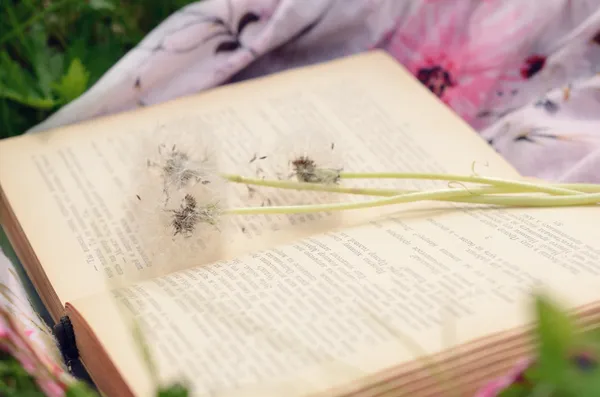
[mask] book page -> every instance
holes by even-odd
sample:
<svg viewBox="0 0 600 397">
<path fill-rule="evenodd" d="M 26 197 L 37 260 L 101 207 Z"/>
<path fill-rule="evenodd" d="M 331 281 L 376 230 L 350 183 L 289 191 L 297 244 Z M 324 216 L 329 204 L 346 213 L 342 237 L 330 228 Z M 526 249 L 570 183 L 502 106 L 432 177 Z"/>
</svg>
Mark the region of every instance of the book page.
<svg viewBox="0 0 600 397">
<path fill-rule="evenodd" d="M 445 210 L 424 206 L 399 212 L 395 216 L 353 228 L 309 237 L 294 243 L 162 277 L 115 291 L 113 296 L 145 331 L 164 379 L 185 379 L 193 384 L 195 396 L 218 396 L 259 395 L 264 397 L 313 395 L 343 386 L 356 379 L 414 360 L 416 354 L 397 335 L 413 341 L 429 354 L 526 324 L 530 318 L 530 295 L 536 288 L 548 290 L 565 304 L 577 307 L 600 300 L 600 243 L 593 232 L 600 221 L 600 212 L 595 208 L 516 210 L 451 206 Z M 111 295 L 72 303 L 75 309 L 85 318 L 133 388 L 145 387 L 144 379 L 129 370 L 141 367 L 122 332 L 118 337 L 112 324 L 121 322 L 109 311 Z M 448 332 L 454 336 L 449 342 L 443 339 Z"/>
<path fill-rule="evenodd" d="M 211 232 L 211 242 L 194 246 L 182 239 L 175 252 L 188 252 L 183 258 L 167 257 L 157 264 L 148 252 L 151 248 L 166 252 L 172 238 L 154 219 L 172 213 L 159 206 L 157 197 L 149 199 L 141 190 L 161 187 L 148 182 L 145 170 L 139 171 L 160 148 L 176 148 L 171 140 L 186 134 L 194 143 L 185 148 L 190 155 L 208 148 L 214 151 L 218 171 L 254 177 L 282 174 L 296 151 L 327 161 L 334 158 L 337 165 L 348 171 L 372 171 L 383 170 L 470 173 L 473 160 L 489 165 L 488 174 L 509 177 L 517 173 L 465 124 L 389 57 L 375 52 L 225 87 L 151 108 L 96 120 L 45 133 L 5 140 L 0 143 L 0 185 L 61 302 L 92 294 L 113 285 L 152 277 L 194 265 L 235 256 L 248 250 L 264 248 L 312 234 L 361 222 L 374 215 L 372 211 L 284 216 L 229 216 L 224 232 Z M 225 188 L 226 201 L 232 206 L 282 205 L 341 201 L 340 197 L 264 189 L 251 192 L 244 185 Z M 387 186 L 383 181 L 354 181 L 362 186 Z M 387 185 L 405 187 L 419 184 L 388 182 Z M 135 211 L 141 204 L 146 206 L 144 216 Z M 366 199 L 355 195 L 344 200 Z M 432 181 L 418 186 L 435 186 Z"/>
</svg>

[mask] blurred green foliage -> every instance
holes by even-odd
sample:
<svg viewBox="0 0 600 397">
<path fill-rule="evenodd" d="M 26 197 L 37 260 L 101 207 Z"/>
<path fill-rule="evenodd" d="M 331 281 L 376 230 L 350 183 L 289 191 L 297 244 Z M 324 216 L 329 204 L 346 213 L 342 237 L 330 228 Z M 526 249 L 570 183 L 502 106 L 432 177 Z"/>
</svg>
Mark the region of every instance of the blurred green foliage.
<svg viewBox="0 0 600 397">
<path fill-rule="evenodd" d="M 550 299 L 544 296 L 537 296 L 535 309 L 536 323 L 533 335 L 537 346 L 534 363 L 515 381 L 513 385 L 501 393 L 499 397 L 600 397 L 600 367 L 597 362 L 600 351 L 600 329 L 596 327 L 589 329 L 578 328 L 573 318 L 567 315 L 565 310 Z"/>
<path fill-rule="evenodd" d="M 29 375 L 16 359 L 5 352 L 0 352 L 0 396 L 9 397 L 29 396 L 30 397 L 44 397 L 44 395 L 39 389 L 33 377 Z"/>
<path fill-rule="evenodd" d="M 113 64 L 140 41 L 145 35 L 176 10 L 194 1 L 191 0 L 146 0 L 142 1 L 126 0 L 1 0 L 0 5 L 0 138 L 17 135 L 40 122 L 62 106 L 76 98 L 99 79 Z"/>
</svg>

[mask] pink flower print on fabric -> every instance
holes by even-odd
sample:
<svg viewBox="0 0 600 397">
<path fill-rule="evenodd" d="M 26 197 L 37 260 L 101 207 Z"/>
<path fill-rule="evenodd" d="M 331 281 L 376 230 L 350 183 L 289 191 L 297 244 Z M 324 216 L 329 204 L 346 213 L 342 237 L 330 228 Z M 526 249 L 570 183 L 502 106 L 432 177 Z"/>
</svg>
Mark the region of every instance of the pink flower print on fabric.
<svg viewBox="0 0 600 397">
<path fill-rule="evenodd" d="M 387 50 L 427 87 L 466 121 L 472 123 L 490 91 L 502 77 L 503 67 L 510 53 L 510 39 L 519 34 L 521 29 L 515 29 L 514 24 L 517 14 L 509 8 L 495 15 L 493 8 L 499 6 L 485 2 L 464 0 L 459 2 L 445 0 L 425 1 L 404 24 L 398 27 L 387 45 Z M 473 33 L 472 26 L 479 26 L 477 34 Z"/>
</svg>

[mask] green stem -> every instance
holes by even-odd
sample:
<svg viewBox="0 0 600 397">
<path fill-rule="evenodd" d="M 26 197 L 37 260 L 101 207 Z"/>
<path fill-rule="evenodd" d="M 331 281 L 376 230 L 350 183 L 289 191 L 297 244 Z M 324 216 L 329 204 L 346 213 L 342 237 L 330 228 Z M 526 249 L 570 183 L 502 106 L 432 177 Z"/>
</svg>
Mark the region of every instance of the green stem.
<svg viewBox="0 0 600 397">
<path fill-rule="evenodd" d="M 600 203 L 600 193 L 586 194 L 579 194 L 575 196 L 551 196 L 533 197 L 522 196 L 518 197 L 502 195 L 492 196 L 485 196 L 485 188 L 467 190 L 448 189 L 426 192 L 417 192 L 404 194 L 386 198 L 356 203 L 343 203 L 289 206 L 233 208 L 225 211 L 225 214 L 247 215 L 268 214 L 290 214 L 339 211 L 371 208 L 389 205 L 419 201 L 438 200 L 448 201 L 459 198 L 461 202 L 480 204 L 523 207 L 552 207 L 575 206 L 592 205 Z"/>
<path fill-rule="evenodd" d="M 411 179 L 434 180 L 440 180 L 458 182 L 486 184 L 499 187 L 521 188 L 526 190 L 547 193 L 557 195 L 577 195 L 582 193 L 578 191 L 554 186 L 546 184 L 540 184 L 518 181 L 514 181 L 496 178 L 447 174 L 425 173 L 395 173 L 397 172 L 359 173 L 343 172 L 339 174 L 341 179 Z"/>
<path fill-rule="evenodd" d="M 442 191 L 410 193 L 392 197 L 356 203 L 345 203 L 286 206 L 254 207 L 226 209 L 225 214 L 245 215 L 268 214 L 292 214 L 318 212 L 323 212 L 351 210 L 376 207 L 400 203 L 404 203 L 413 201 L 439 199 L 441 197 L 461 196 L 466 192 L 455 189 Z"/>
<path fill-rule="evenodd" d="M 418 193 L 418 190 L 385 189 L 377 188 L 363 188 L 345 187 L 337 185 L 311 183 L 292 181 L 270 180 L 242 177 L 238 175 L 223 175 L 224 178 L 232 182 L 255 186 L 267 187 L 290 190 L 313 191 L 370 196 L 381 197 L 388 197 L 397 196 L 410 193 Z M 520 193 L 528 192 L 528 190 L 511 188 L 493 187 L 482 187 L 476 192 L 479 194 Z M 464 193 L 467 197 L 458 197 L 438 198 L 437 200 L 445 201 L 464 202 L 471 203 L 473 198 L 470 194 L 470 190 L 465 188 Z"/>
<path fill-rule="evenodd" d="M 485 197 L 484 196 L 478 197 L 466 198 L 461 202 L 466 202 L 480 204 L 487 204 L 518 207 L 559 207 L 596 205 L 600 204 L 600 193 L 587 193 L 574 196 L 542 196 L 538 197 L 532 196 L 520 196 L 501 195 Z"/>
<path fill-rule="evenodd" d="M 238 175 L 225 174 L 221 176 L 231 182 L 249 185 L 295 190 L 328 192 L 335 193 L 374 196 L 382 196 L 387 197 L 400 194 L 416 192 L 415 190 L 404 190 L 373 188 L 367 188 L 345 187 L 337 185 L 310 183 L 293 181 L 269 180 L 243 177 Z M 536 191 L 562 195 L 570 195 L 582 193 L 600 193 L 600 184 L 557 184 L 543 183 L 537 184 L 514 181 L 508 181 L 489 178 L 479 179 L 483 180 L 498 187 L 510 187 L 512 191 L 501 190 L 494 192 L 491 191 L 485 194 L 502 193 L 519 193 Z M 478 183 L 473 181 L 473 177 L 441 174 L 401 174 L 408 178 L 412 176 L 416 179 L 445 179 L 450 181 Z M 356 174 L 346 174 L 352 177 L 365 174 Z M 419 178 L 419 176 L 426 176 L 426 178 Z"/>
<path fill-rule="evenodd" d="M 595 184 L 573 183 L 562 183 L 560 184 L 550 184 L 551 186 L 560 187 L 567 189 L 574 190 L 584 193 L 600 193 L 600 184 Z"/>
<path fill-rule="evenodd" d="M 397 196 L 403 194 L 420 192 L 415 190 L 386 189 L 376 188 L 364 188 L 346 187 L 337 185 L 310 183 L 293 181 L 271 180 L 244 177 L 237 175 L 232 175 L 226 174 L 222 177 L 231 182 L 257 186 L 284 189 L 290 190 L 313 191 L 347 194 L 383 197 Z M 504 187 L 487 187 L 486 190 L 479 190 L 479 194 L 522 193 L 531 192 L 531 189 L 526 188 Z M 568 187 L 581 193 L 600 193 L 600 185 L 586 184 L 562 184 L 552 185 L 545 186 L 562 187 Z M 450 198 L 440 198 L 436 200 L 472 203 L 481 199 L 470 197 L 452 197 Z M 493 204 L 505 202 L 505 197 L 500 197 L 498 201 L 495 197 L 485 197 L 486 203 Z M 468 195 L 469 189 L 465 188 L 465 194 Z"/>
<path fill-rule="evenodd" d="M 231 182 L 249 185 L 275 188 L 293 190 L 329 192 L 334 193 L 374 196 L 392 196 L 414 191 L 406 191 L 390 189 L 364 188 L 345 187 L 337 185 L 300 182 L 294 181 L 270 180 L 255 178 L 250 178 L 234 175 L 225 174 L 221 176 Z"/>
</svg>

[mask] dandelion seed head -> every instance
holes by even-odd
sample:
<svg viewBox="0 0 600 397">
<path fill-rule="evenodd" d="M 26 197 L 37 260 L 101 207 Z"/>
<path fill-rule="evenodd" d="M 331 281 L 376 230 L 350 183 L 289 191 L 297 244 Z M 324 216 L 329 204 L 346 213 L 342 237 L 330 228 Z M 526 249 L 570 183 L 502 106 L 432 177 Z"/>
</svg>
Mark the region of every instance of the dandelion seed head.
<svg viewBox="0 0 600 397">
<path fill-rule="evenodd" d="M 322 184 L 336 184 L 339 182 L 341 169 L 322 168 L 318 166 L 316 162 L 307 156 L 300 156 L 300 157 L 290 160 L 293 174 L 299 182 Z"/>
<path fill-rule="evenodd" d="M 334 184 L 339 182 L 341 172 L 343 168 L 343 162 L 340 149 L 342 145 L 334 139 L 331 135 L 324 132 L 312 132 L 299 136 L 295 134 L 288 137 L 281 137 L 271 150 L 274 154 L 269 157 L 269 165 L 264 167 L 269 170 L 270 176 L 280 179 L 295 179 L 301 182 L 314 183 Z"/>
<path fill-rule="evenodd" d="M 173 191 L 192 187 L 197 184 L 208 184 L 217 172 L 217 141 L 211 132 L 202 130 L 194 126 L 193 122 L 189 120 L 179 120 L 160 127 L 150 133 L 141 137 L 140 151 L 137 157 L 136 178 L 147 177 L 149 182 L 161 184 L 166 196 L 167 202 L 169 196 Z"/>
<path fill-rule="evenodd" d="M 228 185 L 218 172 L 216 139 L 209 133 L 195 130 L 192 123 L 182 122 L 168 125 L 150 134 L 144 143 L 137 159 L 139 164 L 135 181 L 135 190 L 131 196 L 132 203 L 139 226 L 139 233 L 142 245 L 150 261 L 150 266 L 156 268 L 157 272 L 174 271 L 215 259 L 222 248 L 222 236 L 229 223 L 223 219 L 222 212 L 228 205 Z"/>
<path fill-rule="evenodd" d="M 300 134 L 296 130 L 284 135 L 264 136 L 250 156 L 240 165 L 244 171 L 239 174 L 249 174 L 250 178 L 266 179 L 293 180 L 304 182 L 333 184 L 339 181 L 343 162 L 342 157 L 344 143 L 336 141 L 332 134 L 320 131 Z M 343 199 L 343 195 L 326 192 L 268 188 L 247 184 L 244 204 L 250 206 L 298 205 L 336 203 Z M 242 233 L 254 233 L 252 223 L 256 222 L 275 232 L 300 225 L 326 220 L 330 226 L 340 219 L 342 212 L 332 213 L 270 215 L 267 224 L 257 216 L 256 220 L 249 217 L 243 217 L 249 227 L 241 226 Z"/>
<path fill-rule="evenodd" d="M 170 210 L 171 214 L 171 220 L 170 224 L 173 230 L 173 236 L 182 235 L 189 238 L 195 232 L 196 228 L 200 227 L 204 224 L 215 226 L 217 225 L 220 209 L 218 202 L 208 204 L 204 206 L 199 206 L 195 197 L 187 192 L 184 197 L 178 209 Z"/>
<path fill-rule="evenodd" d="M 290 160 L 293 170 L 297 176 L 302 175 L 309 175 L 314 174 L 317 168 L 317 164 L 314 160 L 307 156 L 299 156 L 301 157 L 294 158 Z"/>
<path fill-rule="evenodd" d="M 164 204 L 161 188 L 149 186 L 140 196 L 142 201 L 135 199 L 137 217 L 140 223 L 139 233 L 141 242 L 147 255 L 151 262 L 151 266 L 162 272 L 166 269 L 173 271 L 200 264 L 217 258 L 223 247 L 223 238 L 231 227 L 229 217 L 221 215 L 223 211 L 228 207 L 228 201 L 219 185 L 225 185 L 224 181 L 214 180 L 209 184 L 198 184 L 193 187 L 179 190 L 172 192 L 168 203 Z"/>
</svg>

